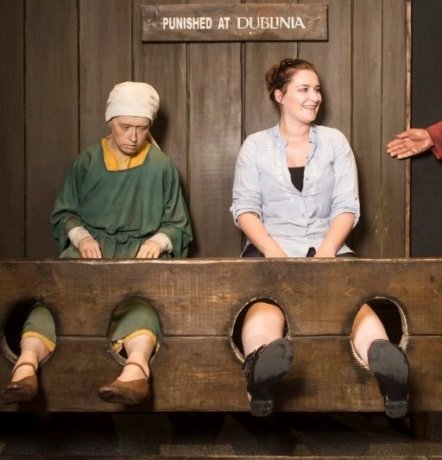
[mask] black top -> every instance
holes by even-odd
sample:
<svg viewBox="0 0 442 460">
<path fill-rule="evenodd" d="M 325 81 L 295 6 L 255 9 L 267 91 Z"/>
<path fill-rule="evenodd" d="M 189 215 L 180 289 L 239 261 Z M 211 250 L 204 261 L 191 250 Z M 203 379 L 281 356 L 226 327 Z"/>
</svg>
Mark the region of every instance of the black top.
<svg viewBox="0 0 442 460">
<path fill-rule="evenodd" d="M 302 192 L 303 188 L 304 173 L 305 167 L 303 166 L 301 167 L 292 167 L 288 168 L 291 176 L 291 181 L 295 188 Z"/>
</svg>

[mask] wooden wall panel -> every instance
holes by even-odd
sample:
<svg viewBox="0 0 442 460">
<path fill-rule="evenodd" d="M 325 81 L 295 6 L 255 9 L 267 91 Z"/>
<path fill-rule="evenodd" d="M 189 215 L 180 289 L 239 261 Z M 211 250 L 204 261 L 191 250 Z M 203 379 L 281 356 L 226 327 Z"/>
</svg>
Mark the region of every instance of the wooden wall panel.
<svg viewBox="0 0 442 460">
<path fill-rule="evenodd" d="M 355 0 L 353 16 L 353 98 L 352 143 L 358 168 L 360 200 L 361 208 L 361 218 L 353 233 L 353 248 L 360 257 L 382 257 L 382 238 L 383 230 L 381 160 L 382 151 L 381 140 L 381 133 L 382 121 L 381 117 L 382 51 L 382 0 L 377 0 L 370 2 L 363 0 Z"/>
<path fill-rule="evenodd" d="M 234 165 L 241 142 L 241 89 L 240 44 L 231 44 L 218 43 L 214 44 L 190 44 L 190 95 L 189 159 L 190 187 L 190 206 L 195 237 L 195 255 L 201 257 L 238 256 L 240 252 L 240 234 L 234 225 L 229 209 L 231 205 Z"/>
<path fill-rule="evenodd" d="M 278 122 L 278 113 L 270 99 L 268 93 L 265 78 L 265 74 L 272 65 L 278 63 L 284 58 L 288 57 L 293 58 L 297 57 L 297 42 L 288 42 L 272 43 L 249 43 L 245 44 L 244 53 L 244 98 L 243 102 L 244 110 L 244 132 L 245 136 L 249 135 L 255 132 L 272 127 Z"/>
<path fill-rule="evenodd" d="M 2 59 L 14 66 L 14 73 L 2 69 L 1 135 L 9 153 L 2 174 L 1 211 L 11 222 L 2 232 L 0 256 L 27 256 L 33 258 L 57 256 L 48 220 L 58 188 L 78 151 L 107 132 L 103 117 L 105 100 L 114 83 L 131 78 L 152 83 L 161 95 L 161 110 L 152 130 L 160 145 L 178 166 L 190 206 L 196 237 L 195 256 L 238 256 L 241 245 L 241 236 L 234 226 L 229 212 L 234 163 L 244 136 L 274 124 L 278 117 L 267 96 L 263 74 L 271 64 L 287 56 L 298 56 L 315 62 L 322 77 L 325 96 L 324 111 L 317 121 L 341 129 L 352 142 L 359 166 L 362 218 L 352 238 L 354 248 L 362 258 L 404 255 L 406 235 L 405 164 L 393 161 L 384 154 L 386 141 L 403 128 L 405 97 L 405 0 L 365 2 L 361 0 L 320 0 L 329 6 L 329 40 L 325 42 L 305 42 L 186 44 L 141 43 L 140 6 L 149 0 L 5 0 L 2 4 Z M 14 138 L 8 135 L 9 126 L 23 130 L 23 118 L 27 130 Z M 19 19 L 26 13 L 24 28 Z"/>
<path fill-rule="evenodd" d="M 382 87 L 382 140 L 381 149 L 382 185 L 384 224 L 382 230 L 382 241 L 383 245 L 381 257 L 405 257 L 406 240 L 408 236 L 406 232 L 406 189 L 407 185 L 405 179 L 407 162 L 391 159 L 386 153 L 386 144 L 398 133 L 403 131 L 406 127 L 406 71 L 407 67 L 406 44 L 406 6 L 404 0 L 383 0 L 383 14 Z"/>
<path fill-rule="evenodd" d="M 265 74 L 272 65 L 278 63 L 285 57 L 297 58 L 298 42 L 251 42 L 244 44 L 244 52 L 243 56 L 244 68 L 243 82 L 244 88 L 244 96 L 243 100 L 244 114 L 243 126 L 245 136 L 249 135 L 257 131 L 274 126 L 278 121 L 278 114 L 268 95 L 265 79 Z M 246 3 L 280 3 L 280 0 L 261 0 L 253 1 L 253 0 Z"/>
<path fill-rule="evenodd" d="M 234 164 L 241 142 L 241 45 L 237 43 L 220 43 L 208 44 L 189 44 L 189 99 L 190 103 L 189 152 L 190 205 L 195 236 L 195 255 L 201 257 L 237 256 L 240 251 L 240 234 L 234 225 L 229 209 L 231 204 Z"/>
<path fill-rule="evenodd" d="M 323 104 L 319 114 L 317 122 L 321 124 L 339 129 L 351 140 L 351 96 L 352 68 L 351 45 L 352 31 L 351 0 L 303 0 L 303 3 L 313 3 L 328 4 L 329 41 L 324 43 L 310 42 L 299 42 L 299 57 L 313 63 L 319 72 L 321 79 L 321 86 L 323 94 Z"/>
<path fill-rule="evenodd" d="M 0 67 L 0 144 L 2 148 L 2 166 L 0 170 L 0 212 L 3 222 L 0 233 L 0 257 L 23 257 L 25 253 L 25 223 L 24 219 L 25 181 L 25 162 L 24 97 L 24 39 L 23 32 L 24 0 L 5 0 L 0 3 L 0 56 L 2 63 Z"/>
<path fill-rule="evenodd" d="M 78 150 L 78 81 L 77 48 L 77 3 L 70 0 L 56 0 L 34 1 L 27 0 L 26 7 L 26 94 L 27 209 L 27 256 L 31 258 L 44 258 L 56 255 L 55 246 L 51 233 L 49 218 L 58 189 Z"/>
<path fill-rule="evenodd" d="M 104 117 L 106 102 L 110 91 L 116 83 L 132 80 L 132 0 L 79 0 L 79 115 L 80 149 L 83 149 L 109 133 Z"/>
<path fill-rule="evenodd" d="M 170 3 L 174 4 L 185 3 L 185 0 L 135 0 L 133 10 L 133 20 L 134 80 L 143 81 L 153 85 L 160 95 L 160 109 L 152 131 L 155 138 L 162 150 L 171 158 L 178 169 L 186 191 L 188 191 L 188 134 L 189 130 L 188 117 L 188 68 L 187 45 L 183 43 L 160 44 L 156 43 L 142 43 L 141 38 L 141 17 L 140 8 L 142 4 L 165 4 Z"/>
</svg>

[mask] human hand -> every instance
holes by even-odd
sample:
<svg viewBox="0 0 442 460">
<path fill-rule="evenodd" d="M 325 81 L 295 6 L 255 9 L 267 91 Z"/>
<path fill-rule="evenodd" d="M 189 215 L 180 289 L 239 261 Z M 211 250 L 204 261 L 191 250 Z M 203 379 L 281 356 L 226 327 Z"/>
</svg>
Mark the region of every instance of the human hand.
<svg viewBox="0 0 442 460">
<path fill-rule="evenodd" d="M 94 258 L 98 259 L 102 257 L 101 251 L 98 242 L 93 238 L 88 236 L 81 239 L 78 243 L 78 249 L 82 258 Z"/>
<path fill-rule="evenodd" d="M 142 244 L 136 257 L 138 259 L 155 259 L 159 257 L 161 253 L 161 246 L 157 243 L 151 240 L 147 240 L 146 242 Z"/>
<path fill-rule="evenodd" d="M 390 141 L 387 145 L 387 152 L 392 157 L 396 157 L 400 159 L 406 158 L 417 155 L 431 148 L 433 145 L 430 135 L 426 129 L 415 129 L 413 128 L 396 135 L 396 139 Z"/>
<path fill-rule="evenodd" d="M 278 246 L 280 245 L 276 245 L 274 246 L 273 246 L 264 252 L 264 256 L 267 258 L 273 258 L 271 257 L 278 258 L 286 258 L 287 256 L 287 254 Z"/>
<path fill-rule="evenodd" d="M 336 257 L 336 254 L 334 250 L 323 248 L 320 247 L 316 252 L 314 256 L 312 257 L 319 258 Z"/>
</svg>

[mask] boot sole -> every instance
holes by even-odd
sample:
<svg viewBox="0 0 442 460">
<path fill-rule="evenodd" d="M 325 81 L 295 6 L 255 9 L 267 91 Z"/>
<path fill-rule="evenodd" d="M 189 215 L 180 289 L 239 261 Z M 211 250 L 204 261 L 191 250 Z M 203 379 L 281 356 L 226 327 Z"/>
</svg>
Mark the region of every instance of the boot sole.
<svg viewBox="0 0 442 460">
<path fill-rule="evenodd" d="M 263 351 L 259 357 L 255 365 L 254 372 L 255 390 L 250 405 L 252 415 L 259 417 L 264 417 L 270 415 L 273 410 L 273 402 L 272 391 L 282 378 L 290 369 L 292 365 L 293 356 L 293 352 L 291 344 L 287 339 L 281 338 L 270 343 Z"/>
<path fill-rule="evenodd" d="M 384 397 L 385 412 L 388 417 L 393 418 L 400 418 L 406 416 L 408 409 L 408 398 L 409 386 L 408 382 L 409 374 L 409 368 L 408 361 L 404 353 L 389 341 L 380 340 L 374 342 L 370 347 L 368 356 L 369 366 L 378 381 L 380 390 Z"/>
</svg>

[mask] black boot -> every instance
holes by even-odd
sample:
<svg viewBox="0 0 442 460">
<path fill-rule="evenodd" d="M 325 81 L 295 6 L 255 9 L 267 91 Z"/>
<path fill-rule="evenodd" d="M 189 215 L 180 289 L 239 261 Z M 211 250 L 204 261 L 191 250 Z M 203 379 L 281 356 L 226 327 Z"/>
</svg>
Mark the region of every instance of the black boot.
<svg viewBox="0 0 442 460">
<path fill-rule="evenodd" d="M 245 371 L 247 382 L 247 390 L 251 397 L 250 407 L 252 415 L 259 417 L 264 417 L 270 415 L 273 410 L 273 392 L 274 388 L 283 376 L 290 369 L 293 357 L 292 346 L 290 342 L 284 338 L 280 338 L 260 347 L 248 355 L 245 360 L 243 367 Z"/>
<path fill-rule="evenodd" d="M 386 340 L 378 339 L 373 342 L 368 351 L 368 359 L 370 370 L 372 371 L 378 382 L 380 392 L 384 397 L 385 412 L 388 417 L 393 418 L 401 418 L 407 414 L 408 406 L 409 382 L 409 364 L 405 352 L 399 347 Z"/>
</svg>

